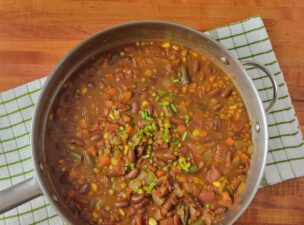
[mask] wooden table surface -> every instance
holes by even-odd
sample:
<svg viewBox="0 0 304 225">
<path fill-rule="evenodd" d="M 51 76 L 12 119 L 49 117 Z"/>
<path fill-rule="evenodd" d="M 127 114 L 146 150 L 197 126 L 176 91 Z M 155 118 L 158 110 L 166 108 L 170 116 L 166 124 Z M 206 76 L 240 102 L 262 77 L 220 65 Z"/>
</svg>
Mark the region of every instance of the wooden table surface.
<svg viewBox="0 0 304 225">
<path fill-rule="evenodd" d="M 224 0 L 205 1 L 201 0 L 181 0 L 145 1 L 131 0 L 126 2 L 116 1 L 71 1 L 56 0 L 48 1 L 24 1 L 0 0 L 0 91 L 5 90 L 47 75 L 63 55 L 77 43 L 103 28 L 126 21 L 153 19 L 170 21 L 186 25 L 203 31 L 252 16 L 259 15 L 263 18 L 280 65 L 284 73 L 300 124 L 304 126 L 304 0 L 283 0 L 279 1 L 273 0 L 264 1 L 260 0 L 236 0 L 232 1 Z M 287 225 L 304 225 L 304 178 L 297 178 L 272 186 L 260 189 L 250 206 L 236 224 L 247 224 L 264 225 L 268 224 Z"/>
</svg>

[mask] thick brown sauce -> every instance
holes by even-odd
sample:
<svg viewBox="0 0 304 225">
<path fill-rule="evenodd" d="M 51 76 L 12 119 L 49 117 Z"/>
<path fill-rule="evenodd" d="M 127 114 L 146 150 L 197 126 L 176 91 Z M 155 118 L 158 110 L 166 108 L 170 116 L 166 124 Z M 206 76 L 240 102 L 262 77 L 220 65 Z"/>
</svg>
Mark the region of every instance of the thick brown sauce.
<svg viewBox="0 0 304 225">
<path fill-rule="evenodd" d="M 167 42 L 163 43 L 140 42 L 130 44 L 114 49 L 95 58 L 85 65 L 66 82 L 49 115 L 46 138 L 47 161 L 51 169 L 51 176 L 61 196 L 74 213 L 86 224 L 154 225 L 211 224 L 222 219 L 225 212 L 239 197 L 245 186 L 247 174 L 253 149 L 251 137 L 251 125 L 244 105 L 238 92 L 229 78 L 220 69 L 204 56 L 184 47 Z"/>
</svg>

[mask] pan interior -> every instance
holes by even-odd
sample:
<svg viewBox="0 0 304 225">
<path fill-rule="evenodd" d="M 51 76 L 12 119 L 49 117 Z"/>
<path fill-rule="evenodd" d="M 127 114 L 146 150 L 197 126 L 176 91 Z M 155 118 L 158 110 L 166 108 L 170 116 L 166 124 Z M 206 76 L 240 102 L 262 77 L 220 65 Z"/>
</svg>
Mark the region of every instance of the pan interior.
<svg viewBox="0 0 304 225">
<path fill-rule="evenodd" d="M 223 47 L 202 33 L 175 24 L 151 21 L 137 22 L 120 25 L 106 30 L 96 34 L 83 42 L 70 52 L 57 66 L 48 78 L 36 107 L 33 124 L 32 143 L 34 158 L 38 179 L 43 189 L 44 193 L 55 207 L 57 213 L 63 217 L 68 223 L 75 224 L 80 224 L 75 219 L 58 195 L 48 173 L 45 157 L 44 144 L 45 129 L 47 120 L 47 116 L 51 108 L 52 104 L 64 82 L 88 60 L 93 56 L 113 48 L 127 43 L 145 40 L 162 41 L 170 41 L 188 47 L 205 55 L 231 77 L 243 99 L 253 125 L 259 122 L 260 128 L 259 133 L 252 129 L 252 137 L 254 145 L 254 153 L 251 160 L 251 166 L 248 175 L 246 188 L 239 201 L 235 203 L 231 209 L 227 212 L 224 219 L 220 224 L 232 224 L 247 207 L 257 191 L 263 171 L 266 159 L 267 141 L 267 133 L 265 115 L 261 102 L 250 78 L 241 67 L 238 61 L 233 58 Z M 228 64 L 219 59 L 223 57 L 228 60 Z"/>
</svg>

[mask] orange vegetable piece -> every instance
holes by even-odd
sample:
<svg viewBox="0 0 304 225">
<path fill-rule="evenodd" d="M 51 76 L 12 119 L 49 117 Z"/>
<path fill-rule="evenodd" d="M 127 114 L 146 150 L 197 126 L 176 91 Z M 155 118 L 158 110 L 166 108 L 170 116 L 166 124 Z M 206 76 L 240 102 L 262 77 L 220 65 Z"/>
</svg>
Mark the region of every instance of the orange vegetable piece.
<svg viewBox="0 0 304 225">
<path fill-rule="evenodd" d="M 116 95 L 117 91 L 117 89 L 112 87 L 111 87 L 107 89 L 106 93 L 108 96 L 112 96 Z"/>
<path fill-rule="evenodd" d="M 245 153 L 241 152 L 240 155 L 242 161 L 245 162 L 249 160 L 249 158 Z"/>
<path fill-rule="evenodd" d="M 76 170 L 72 169 L 69 174 L 69 178 L 73 178 L 72 179 L 77 177 L 78 176 L 78 172 Z"/>
<path fill-rule="evenodd" d="M 126 132 L 129 134 L 132 133 L 133 129 L 131 126 L 127 126 L 126 128 Z"/>
<path fill-rule="evenodd" d="M 183 133 L 186 131 L 186 127 L 183 125 L 178 125 L 177 127 L 177 131 L 182 134 Z"/>
<path fill-rule="evenodd" d="M 157 169 L 156 174 L 157 177 L 161 177 L 166 173 L 162 170 L 158 170 Z"/>
<path fill-rule="evenodd" d="M 207 135 L 207 131 L 203 130 L 201 130 L 199 135 L 202 137 L 206 137 Z"/>
<path fill-rule="evenodd" d="M 179 182 L 184 183 L 188 182 L 187 181 L 187 179 L 184 175 L 180 175 L 179 179 L 178 177 Z"/>
<path fill-rule="evenodd" d="M 233 202 L 232 199 L 229 194 L 228 192 L 223 192 L 222 195 L 222 199 L 218 201 L 219 204 L 229 208 L 229 206 L 230 208 Z"/>
<path fill-rule="evenodd" d="M 110 165 L 111 161 L 109 156 L 107 155 L 105 155 L 101 157 L 101 162 L 100 160 L 101 164 L 101 165 L 105 166 Z"/>
<path fill-rule="evenodd" d="M 132 95 L 132 92 L 130 91 L 125 91 L 127 92 L 123 92 L 119 94 L 119 99 L 123 101 L 127 101 L 131 99 Z"/>
<path fill-rule="evenodd" d="M 226 141 L 226 144 L 230 146 L 232 146 L 234 144 L 234 140 L 230 137 L 228 137 Z"/>
</svg>

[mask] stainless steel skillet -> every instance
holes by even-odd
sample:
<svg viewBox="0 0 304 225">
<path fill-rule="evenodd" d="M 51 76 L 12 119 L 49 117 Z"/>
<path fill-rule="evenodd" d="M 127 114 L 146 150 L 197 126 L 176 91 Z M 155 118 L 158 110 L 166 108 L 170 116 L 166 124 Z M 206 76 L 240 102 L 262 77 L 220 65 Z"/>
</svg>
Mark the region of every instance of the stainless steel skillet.
<svg viewBox="0 0 304 225">
<path fill-rule="evenodd" d="M 42 90 L 41 95 L 37 103 L 33 117 L 31 140 L 33 160 L 36 173 L 36 177 L 32 178 L 0 192 L 0 214 L 27 201 L 40 195 L 45 195 L 60 217 L 69 224 L 81 224 L 79 220 L 73 215 L 58 194 L 50 178 L 46 163 L 44 141 L 47 116 L 54 100 L 63 84 L 80 66 L 93 56 L 102 52 L 123 44 L 143 40 L 150 40 L 171 41 L 188 47 L 196 50 L 207 56 L 232 78 L 234 83 L 242 96 L 253 125 L 252 134 L 254 145 L 254 153 L 251 162 L 251 167 L 248 176 L 246 188 L 239 201 L 235 203 L 231 209 L 227 212 L 224 219 L 220 224 L 233 224 L 237 219 L 248 206 L 254 197 L 259 186 L 265 165 L 268 145 L 268 135 L 266 119 L 266 113 L 256 90 L 249 76 L 243 66 L 253 66 L 258 68 L 265 72 L 271 80 L 273 87 L 273 98 L 266 111 L 270 109 L 276 101 L 277 95 L 277 89 L 275 81 L 265 67 L 253 62 L 241 62 L 236 59 L 220 44 L 216 42 L 206 35 L 195 30 L 176 24 L 158 21 L 139 21 L 124 24 L 112 27 L 95 34 L 81 43 L 65 56 L 52 72 L 45 84 Z"/>
</svg>

